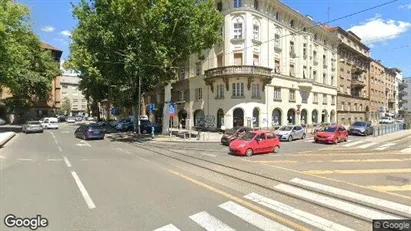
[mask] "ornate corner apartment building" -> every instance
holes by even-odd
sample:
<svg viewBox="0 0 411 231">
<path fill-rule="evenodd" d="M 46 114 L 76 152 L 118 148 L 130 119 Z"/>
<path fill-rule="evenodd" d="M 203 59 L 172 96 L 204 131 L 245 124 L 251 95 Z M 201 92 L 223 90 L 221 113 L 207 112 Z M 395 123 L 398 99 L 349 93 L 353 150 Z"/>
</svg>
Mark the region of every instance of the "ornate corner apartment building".
<svg viewBox="0 0 411 231">
<path fill-rule="evenodd" d="M 177 116 L 173 119 L 174 124 L 180 123 L 184 125 L 188 118 L 194 126 L 205 124 L 209 127 L 220 127 L 224 125 L 227 129 L 235 126 L 268 127 L 287 124 L 311 124 L 323 122 L 335 122 L 337 117 L 336 109 L 337 93 L 337 56 L 338 38 L 331 33 L 315 23 L 309 16 L 304 16 L 279 1 L 257 0 L 232 0 L 230 1 L 217 1 L 216 7 L 224 16 L 224 22 L 222 31 L 223 41 L 211 48 L 203 52 L 200 56 L 192 55 L 185 65 L 181 67 L 179 74 L 179 81 L 165 89 L 165 105 L 163 113 L 167 113 L 167 104 L 169 100 L 177 104 Z M 166 120 L 168 116 L 164 114 Z"/>
<path fill-rule="evenodd" d="M 369 52 L 370 48 L 363 44 L 360 38 L 351 31 L 346 31 L 339 27 L 326 27 L 324 28 L 333 33 L 340 41 L 338 48 L 338 78 L 337 82 L 338 86 L 337 109 L 337 117 L 338 123 L 342 124 L 349 125 L 356 121 L 370 121 L 370 93 L 369 70 L 371 58 Z"/>
</svg>

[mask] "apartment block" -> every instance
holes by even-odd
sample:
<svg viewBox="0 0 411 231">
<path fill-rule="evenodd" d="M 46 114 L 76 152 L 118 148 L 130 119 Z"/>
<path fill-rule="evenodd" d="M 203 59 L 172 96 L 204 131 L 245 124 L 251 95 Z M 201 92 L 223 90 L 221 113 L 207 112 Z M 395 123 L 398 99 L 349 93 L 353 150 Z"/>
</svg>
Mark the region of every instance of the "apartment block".
<svg viewBox="0 0 411 231">
<path fill-rule="evenodd" d="M 85 97 L 82 92 L 79 89 L 80 78 L 78 74 L 72 71 L 64 71 L 62 76 L 61 77 L 61 84 L 62 88 L 61 95 L 62 103 L 67 99 L 69 100 L 71 105 L 71 109 L 70 114 L 72 115 L 85 113 L 87 110 L 87 101 Z"/>
</svg>

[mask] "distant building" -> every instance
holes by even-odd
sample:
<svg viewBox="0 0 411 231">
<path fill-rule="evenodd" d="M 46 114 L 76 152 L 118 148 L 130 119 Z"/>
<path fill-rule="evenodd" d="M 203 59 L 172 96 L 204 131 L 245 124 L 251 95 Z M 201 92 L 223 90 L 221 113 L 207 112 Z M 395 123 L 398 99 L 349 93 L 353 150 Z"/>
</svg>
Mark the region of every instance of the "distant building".
<svg viewBox="0 0 411 231">
<path fill-rule="evenodd" d="M 81 79 L 79 76 L 79 74 L 73 71 L 67 70 L 63 70 L 63 74 L 61 77 L 61 85 L 62 89 L 61 93 L 62 105 L 67 98 L 70 101 L 71 107 L 70 115 L 83 114 L 87 113 L 87 101 L 85 97 L 81 91 L 79 89 L 79 84 Z"/>
<path fill-rule="evenodd" d="M 404 83 L 405 83 L 407 87 L 403 91 L 407 93 L 403 96 L 403 100 L 405 100 L 407 101 L 403 104 L 404 110 L 409 111 L 411 111 L 411 78 L 404 78 Z"/>
</svg>

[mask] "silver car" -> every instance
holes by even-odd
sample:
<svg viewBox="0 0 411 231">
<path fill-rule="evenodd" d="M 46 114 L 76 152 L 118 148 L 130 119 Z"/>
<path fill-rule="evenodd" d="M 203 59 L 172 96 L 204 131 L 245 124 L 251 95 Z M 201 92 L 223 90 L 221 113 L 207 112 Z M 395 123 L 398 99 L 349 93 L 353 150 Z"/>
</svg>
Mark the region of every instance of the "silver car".
<svg viewBox="0 0 411 231">
<path fill-rule="evenodd" d="M 286 140 L 291 142 L 292 141 L 296 139 L 304 139 L 306 136 L 305 130 L 302 126 L 298 125 L 287 125 L 279 128 L 276 133 L 280 140 Z"/>
<path fill-rule="evenodd" d="M 43 128 L 41 122 L 39 121 L 27 121 L 22 127 L 22 131 L 27 134 L 28 133 L 35 132 L 39 133 L 38 132 L 42 133 L 43 132 Z"/>
</svg>

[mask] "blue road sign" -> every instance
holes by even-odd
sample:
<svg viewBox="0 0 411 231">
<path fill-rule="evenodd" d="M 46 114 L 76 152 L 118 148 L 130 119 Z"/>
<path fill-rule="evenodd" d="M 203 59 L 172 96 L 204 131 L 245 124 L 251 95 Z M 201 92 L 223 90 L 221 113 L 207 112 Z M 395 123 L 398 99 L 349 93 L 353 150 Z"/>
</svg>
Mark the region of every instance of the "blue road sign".
<svg viewBox="0 0 411 231">
<path fill-rule="evenodd" d="M 174 104 L 170 104 L 169 107 L 169 111 L 168 109 L 169 115 L 170 116 L 174 116 L 175 114 L 175 105 Z"/>
<path fill-rule="evenodd" d="M 155 110 L 155 105 L 153 104 L 149 104 L 148 107 L 149 111 L 152 112 Z"/>
</svg>

